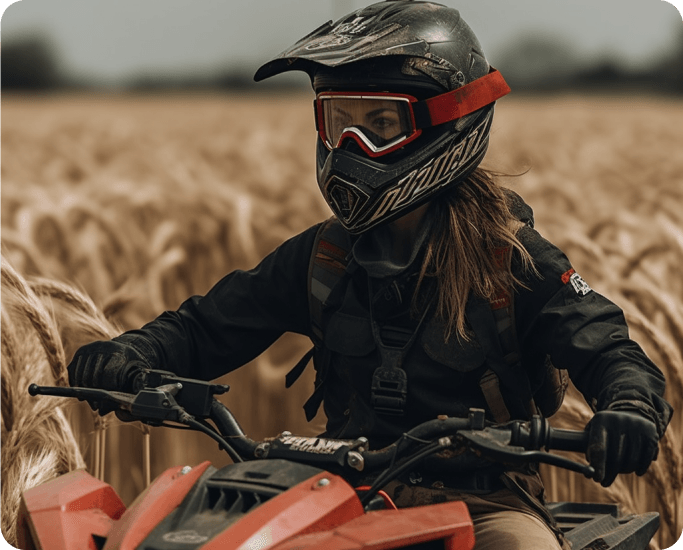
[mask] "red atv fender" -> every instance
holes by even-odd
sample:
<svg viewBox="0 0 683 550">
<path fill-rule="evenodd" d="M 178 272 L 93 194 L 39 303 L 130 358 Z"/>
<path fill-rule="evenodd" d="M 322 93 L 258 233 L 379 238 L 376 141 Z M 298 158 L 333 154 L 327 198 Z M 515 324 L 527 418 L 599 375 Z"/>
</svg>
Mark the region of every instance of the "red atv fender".
<svg viewBox="0 0 683 550">
<path fill-rule="evenodd" d="M 474 545 L 473 525 L 464 502 L 454 502 L 399 510 L 391 509 L 366 512 L 353 488 L 343 478 L 318 469 L 316 474 L 265 501 L 232 523 L 227 520 L 224 530 L 211 537 L 184 528 L 164 532 L 161 540 L 176 549 L 178 543 L 187 543 L 189 548 L 200 550 L 267 550 L 308 550 L 340 548 L 347 550 L 387 550 L 442 539 L 445 550 L 471 550 Z M 179 507 L 194 487 L 200 485 L 215 469 L 205 462 L 193 468 L 172 468 L 162 474 L 126 509 L 112 487 L 82 471 L 75 471 L 27 491 L 22 500 L 18 537 L 20 548 L 27 550 L 131 550 L 147 548 L 146 540 L 160 523 Z"/>
<path fill-rule="evenodd" d="M 107 540 L 107 547 L 122 550 L 127 548 L 134 549 L 156 525 L 179 504 L 210 463 L 207 461 L 192 469 L 186 475 L 180 467 L 168 469 L 153 482 L 135 501 L 128 511 L 113 488 L 82 470 L 73 471 L 25 492 L 20 503 L 18 538 L 19 548 L 41 550 L 44 544 L 49 542 L 49 550 L 101 549 L 100 540 Z"/>
</svg>

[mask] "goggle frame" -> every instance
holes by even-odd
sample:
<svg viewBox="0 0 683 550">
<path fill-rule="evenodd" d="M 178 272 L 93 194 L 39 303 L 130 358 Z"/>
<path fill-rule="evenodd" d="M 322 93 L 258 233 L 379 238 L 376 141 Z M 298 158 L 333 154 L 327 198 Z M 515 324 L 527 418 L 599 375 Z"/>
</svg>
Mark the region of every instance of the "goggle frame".
<svg viewBox="0 0 683 550">
<path fill-rule="evenodd" d="M 423 129 L 417 128 L 412 104 L 417 103 L 418 99 L 411 95 L 391 92 L 320 92 L 314 101 L 316 124 L 317 130 L 324 144 L 330 151 L 339 147 L 344 140 L 348 138 L 354 139 L 367 155 L 374 158 L 382 156 L 403 147 L 421 135 Z M 410 116 L 411 132 L 407 135 L 400 136 L 386 145 L 377 147 L 361 130 L 353 126 L 344 129 L 340 135 L 335 145 L 328 136 L 325 126 L 323 101 L 326 99 L 352 99 L 356 100 L 373 99 L 393 100 L 408 103 L 409 107 L 408 111 Z"/>
<path fill-rule="evenodd" d="M 397 150 L 411 142 L 421 135 L 423 128 L 435 126 L 461 118 L 478 110 L 508 94 L 511 90 L 498 70 L 491 66 L 488 74 L 461 87 L 421 101 L 409 94 L 386 92 L 370 92 L 332 91 L 320 92 L 314 101 L 314 108 L 317 131 L 325 146 L 331 151 L 341 145 L 345 139 L 350 138 L 355 140 L 367 155 L 373 158 L 379 157 Z M 350 127 L 342 132 L 336 144 L 333 144 L 326 134 L 322 99 L 335 97 L 354 99 L 392 99 L 408 102 L 410 119 L 413 130 L 409 135 L 384 146 L 377 147 L 358 128 Z"/>
</svg>

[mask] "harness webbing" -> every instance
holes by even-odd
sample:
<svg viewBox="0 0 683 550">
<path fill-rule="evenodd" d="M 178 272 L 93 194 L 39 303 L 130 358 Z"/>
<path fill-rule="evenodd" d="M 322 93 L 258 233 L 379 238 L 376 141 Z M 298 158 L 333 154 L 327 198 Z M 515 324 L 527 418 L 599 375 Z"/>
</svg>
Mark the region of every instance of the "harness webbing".
<svg viewBox="0 0 683 550">
<path fill-rule="evenodd" d="M 501 423 L 511 420 L 511 415 L 502 397 L 502 393 L 500 387 L 500 380 L 493 370 L 487 369 L 480 379 L 480 387 L 488 406 L 492 413 L 496 422 Z"/>
<path fill-rule="evenodd" d="M 322 223 L 316 234 L 308 272 L 309 306 L 313 346 L 286 375 L 285 385 L 288 389 L 301 375 L 316 353 L 323 350 L 322 316 L 324 308 L 335 295 L 334 290 L 340 287 L 339 283 L 349 272 L 349 256 L 352 244 L 350 235 L 335 218 L 332 217 Z M 308 422 L 314 418 L 323 400 L 323 384 L 326 376 L 325 369 L 326 361 L 322 360 L 316 366 L 315 390 L 303 406 Z"/>
<path fill-rule="evenodd" d="M 514 397 L 515 413 L 529 416 L 537 413 L 528 376 L 521 364 L 514 322 L 513 300 L 510 293 L 505 292 L 489 301 L 472 296 L 467 303 L 466 316 L 480 343 L 487 354 L 488 368 L 480 379 L 480 388 L 496 422 L 506 422 L 512 415 L 503 396 L 503 388 Z M 315 416 L 322 402 L 327 363 L 318 353 L 324 353 L 323 314 L 325 307 L 335 302 L 339 293 L 343 289 L 342 280 L 354 270 L 355 263 L 350 260 L 352 237 L 333 216 L 322 224 L 317 233 L 309 266 L 309 305 L 313 346 L 286 375 L 286 387 L 290 387 L 301 375 L 312 358 L 316 357 L 315 390 L 304 406 L 306 417 L 309 421 Z M 511 261 L 510 249 L 505 247 L 495 250 L 496 262 L 500 265 Z"/>
<path fill-rule="evenodd" d="M 315 338 L 313 343 L 322 344 L 323 335 L 322 330 L 322 312 L 333 290 L 347 273 L 351 243 L 350 236 L 342 226 L 335 218 L 330 218 L 323 223 L 319 229 L 313 247 L 314 253 L 309 266 L 309 304 L 312 329 Z"/>
</svg>

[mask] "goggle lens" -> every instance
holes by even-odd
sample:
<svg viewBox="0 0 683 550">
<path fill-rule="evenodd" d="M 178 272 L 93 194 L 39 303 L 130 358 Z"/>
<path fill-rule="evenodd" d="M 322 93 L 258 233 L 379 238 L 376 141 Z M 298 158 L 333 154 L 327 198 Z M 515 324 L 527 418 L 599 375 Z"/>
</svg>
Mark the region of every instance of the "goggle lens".
<svg viewBox="0 0 683 550">
<path fill-rule="evenodd" d="M 360 139 L 372 153 L 380 153 L 399 144 L 415 132 L 415 128 L 412 119 L 409 99 L 397 97 L 393 98 L 336 95 L 332 96 L 321 95 L 318 99 L 321 105 L 325 142 L 330 149 L 340 146 L 345 137 Z"/>
</svg>

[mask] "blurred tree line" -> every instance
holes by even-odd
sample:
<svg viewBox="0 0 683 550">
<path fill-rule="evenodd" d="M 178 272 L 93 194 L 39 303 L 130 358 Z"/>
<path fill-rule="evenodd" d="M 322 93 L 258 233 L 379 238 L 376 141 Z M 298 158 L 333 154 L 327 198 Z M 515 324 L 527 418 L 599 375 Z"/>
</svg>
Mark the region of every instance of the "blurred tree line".
<svg viewBox="0 0 683 550">
<path fill-rule="evenodd" d="M 3 90 L 48 90 L 62 87 L 65 83 L 54 48 L 49 39 L 39 35 L 29 35 L 24 38 L 11 41 L 3 41 L 0 52 L 1 58 L 1 69 L 0 82 Z"/>
<path fill-rule="evenodd" d="M 617 57 L 608 55 L 588 61 L 579 59 L 571 42 L 559 40 L 555 37 L 530 33 L 514 41 L 493 61 L 516 92 L 543 93 L 564 91 L 645 92 L 683 94 L 683 29 L 672 48 L 650 63 L 646 68 L 627 69 Z M 3 42 L 1 52 L 1 86 L 3 91 L 41 92 L 95 89 L 103 87 L 94 80 L 75 79 L 65 71 L 50 39 L 42 35 L 34 35 Z M 120 89 L 137 92 L 208 90 L 245 90 L 255 86 L 250 71 L 234 66 L 204 74 L 184 73 L 180 71 L 170 74 L 148 74 L 133 76 L 119 85 Z M 259 83 L 258 88 L 304 86 L 302 79 L 281 79 Z"/>
<path fill-rule="evenodd" d="M 540 34 L 530 34 L 513 42 L 496 61 L 496 65 L 501 71 L 514 91 L 549 92 L 566 90 L 581 91 L 635 91 L 683 94 L 683 27 L 672 47 L 658 58 L 653 58 L 645 68 L 633 69 L 626 68 L 616 55 L 607 53 L 587 61 L 579 58 L 571 42 Z"/>
</svg>

